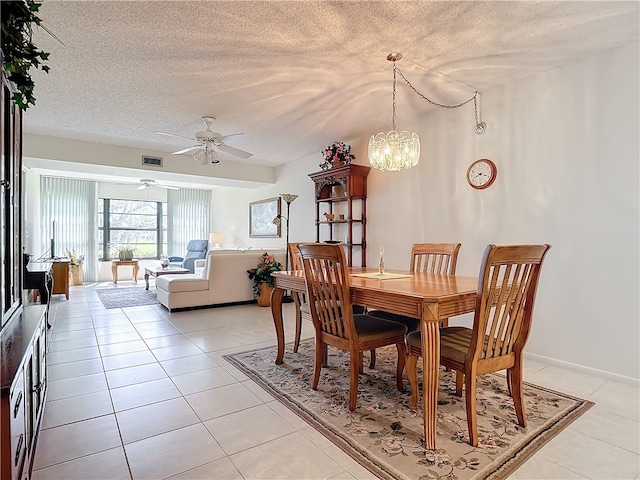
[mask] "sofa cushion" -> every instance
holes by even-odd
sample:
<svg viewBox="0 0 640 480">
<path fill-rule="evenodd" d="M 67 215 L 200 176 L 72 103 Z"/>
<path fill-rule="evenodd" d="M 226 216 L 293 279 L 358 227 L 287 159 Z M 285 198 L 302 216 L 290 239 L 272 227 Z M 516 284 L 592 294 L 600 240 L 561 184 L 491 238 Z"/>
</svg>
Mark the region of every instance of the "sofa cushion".
<svg viewBox="0 0 640 480">
<path fill-rule="evenodd" d="M 208 279 L 203 278 L 199 275 L 191 274 L 180 274 L 176 275 L 165 275 L 161 276 L 156 279 L 156 287 L 173 293 L 182 292 L 188 292 L 208 290 L 209 286 Z"/>
</svg>

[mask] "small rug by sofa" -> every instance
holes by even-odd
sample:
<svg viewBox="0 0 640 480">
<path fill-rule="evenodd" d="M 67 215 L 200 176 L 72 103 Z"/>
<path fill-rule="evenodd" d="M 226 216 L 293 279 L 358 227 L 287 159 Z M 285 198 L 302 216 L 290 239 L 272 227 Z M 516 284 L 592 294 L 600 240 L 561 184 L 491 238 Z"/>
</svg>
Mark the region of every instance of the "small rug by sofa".
<svg viewBox="0 0 640 480">
<path fill-rule="evenodd" d="M 156 292 L 151 290 L 147 290 L 143 287 L 118 287 L 114 288 L 105 288 L 95 289 L 96 293 L 104 305 L 106 309 L 119 308 L 158 304 Z"/>
<path fill-rule="evenodd" d="M 542 446 L 592 406 L 591 402 L 527 383 L 524 387 L 528 427 L 522 428 L 517 424 L 513 403 L 507 392 L 504 375 L 492 374 L 479 377 L 477 397 L 480 445 L 475 448 L 469 445 L 464 398 L 455 396 L 455 376 L 441 368 L 438 406 L 437 451 L 424 449 L 422 410 L 413 411 L 408 408 L 409 387 L 406 381 L 405 393 L 398 392 L 395 383 L 396 347 L 378 349 L 376 368 L 372 371 L 367 366 L 360 378 L 356 412 L 348 411 L 349 373 L 348 354 L 329 348 L 329 366 L 323 368 L 317 392 L 311 389 L 314 344 L 312 339 L 301 344 L 297 354 L 292 353 L 291 345 L 287 345 L 283 364 L 275 366 L 276 346 L 224 356 L 228 360 L 378 477 L 390 479 L 455 479 L 459 480 L 504 479 Z"/>
</svg>

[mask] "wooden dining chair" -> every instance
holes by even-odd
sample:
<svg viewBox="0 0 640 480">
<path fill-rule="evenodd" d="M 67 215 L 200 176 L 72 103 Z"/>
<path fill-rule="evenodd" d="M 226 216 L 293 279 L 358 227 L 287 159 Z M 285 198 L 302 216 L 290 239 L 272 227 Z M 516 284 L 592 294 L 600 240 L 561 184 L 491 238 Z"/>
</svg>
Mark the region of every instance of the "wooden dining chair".
<svg viewBox="0 0 640 480">
<path fill-rule="evenodd" d="M 321 369 L 328 345 L 347 351 L 350 356 L 350 381 L 349 410 L 355 410 L 358 390 L 358 378 L 363 369 L 363 351 L 390 345 L 396 345 L 398 355 L 396 376 L 398 390 L 403 392 L 402 373 L 404 369 L 406 352 L 405 337 L 407 330 L 404 325 L 363 314 L 353 314 L 346 257 L 342 245 L 321 244 L 299 244 L 299 250 L 301 255 L 307 291 L 307 298 L 315 330 L 315 356 L 312 389 L 317 390 Z"/>
<path fill-rule="evenodd" d="M 461 247 L 461 243 L 415 243 L 412 247 L 410 266 L 410 273 L 422 272 L 432 274 L 451 275 L 455 275 L 458 255 L 459 251 Z M 404 324 L 410 332 L 418 329 L 420 321 L 418 319 L 380 310 L 370 311 L 370 315 L 398 322 Z M 441 321 L 441 325 L 446 327 L 449 321 L 446 319 Z"/>
<path fill-rule="evenodd" d="M 298 353 L 302 330 L 302 319 L 312 321 L 311 314 L 305 293 L 299 292 L 293 292 L 293 299 L 296 310 L 295 319 L 295 328 L 293 352 Z M 303 271 L 302 262 L 299 250 L 298 245 L 303 244 L 312 244 L 316 242 L 300 242 L 296 243 L 289 243 L 288 247 L 291 269 L 294 271 Z M 352 310 L 354 314 L 364 313 L 364 308 L 357 305 L 352 305 Z M 374 368 L 375 364 L 375 350 L 371 350 L 371 357 L 370 368 Z"/>
<path fill-rule="evenodd" d="M 470 444 L 478 446 L 476 402 L 476 376 L 505 369 L 508 389 L 512 396 L 519 425 L 526 426 L 522 387 L 522 353 L 530 331 L 533 311 L 541 267 L 550 244 L 537 245 L 490 245 L 486 248 L 480 268 L 473 327 L 448 327 L 440 330 L 440 364 L 456 372 L 456 394 L 461 397 L 464 380 L 467 420 Z M 407 334 L 408 353 L 407 370 L 411 389 L 410 408 L 416 408 L 418 402 L 417 363 L 422 344 L 420 330 Z"/>
<path fill-rule="evenodd" d="M 302 327 L 302 319 L 312 321 L 311 314 L 306 298 L 306 294 L 299 292 L 292 292 L 296 311 L 295 318 L 295 331 L 293 351 L 294 353 L 298 352 L 300 342 Z M 288 243 L 288 252 L 292 271 L 303 271 L 302 262 L 298 246 L 301 243 Z"/>
</svg>

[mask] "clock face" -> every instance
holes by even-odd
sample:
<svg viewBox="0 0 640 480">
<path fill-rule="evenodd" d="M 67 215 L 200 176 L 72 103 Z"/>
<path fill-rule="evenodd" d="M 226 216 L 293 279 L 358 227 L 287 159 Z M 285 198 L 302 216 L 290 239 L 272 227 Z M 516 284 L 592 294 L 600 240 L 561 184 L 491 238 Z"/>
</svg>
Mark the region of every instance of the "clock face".
<svg viewBox="0 0 640 480">
<path fill-rule="evenodd" d="M 485 189 L 492 185 L 497 176 L 497 167 L 490 159 L 479 159 L 472 163 L 467 170 L 467 180 L 470 186 L 476 189 Z"/>
</svg>

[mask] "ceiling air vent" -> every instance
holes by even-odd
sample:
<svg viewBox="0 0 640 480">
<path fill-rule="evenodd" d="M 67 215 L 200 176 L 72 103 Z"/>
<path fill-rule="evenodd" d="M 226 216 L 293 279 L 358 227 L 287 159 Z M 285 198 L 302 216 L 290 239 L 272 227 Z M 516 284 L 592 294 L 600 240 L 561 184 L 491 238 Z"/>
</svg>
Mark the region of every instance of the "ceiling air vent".
<svg viewBox="0 0 640 480">
<path fill-rule="evenodd" d="M 158 157 L 144 156 L 143 154 L 142 159 L 142 165 L 158 167 L 162 167 L 163 165 L 163 159 L 162 157 Z"/>
</svg>

